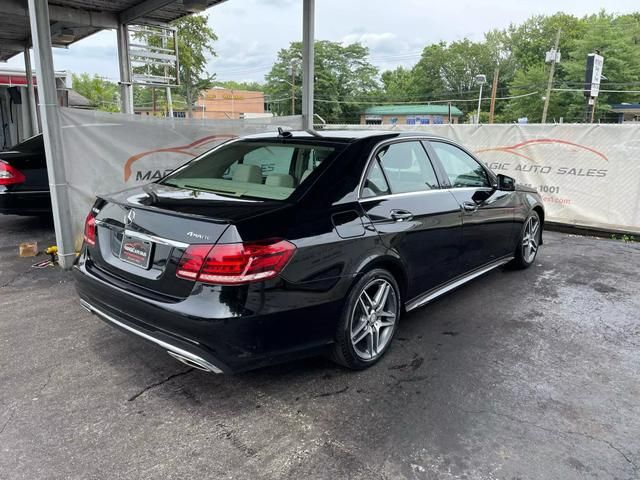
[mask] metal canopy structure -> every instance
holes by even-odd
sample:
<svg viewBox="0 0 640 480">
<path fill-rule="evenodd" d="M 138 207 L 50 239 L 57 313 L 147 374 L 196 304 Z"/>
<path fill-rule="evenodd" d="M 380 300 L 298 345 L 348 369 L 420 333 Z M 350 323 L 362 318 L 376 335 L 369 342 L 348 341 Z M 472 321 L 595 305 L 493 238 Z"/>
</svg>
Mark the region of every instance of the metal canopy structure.
<svg viewBox="0 0 640 480">
<path fill-rule="evenodd" d="M 47 163 L 59 260 L 60 265 L 66 269 L 71 269 L 75 257 L 74 240 L 71 228 L 68 193 L 63 154 L 61 129 L 59 119 L 52 50 L 53 46 L 66 47 L 96 32 L 107 29 L 116 29 L 118 36 L 117 46 L 119 62 L 121 95 L 121 112 L 133 114 L 133 97 L 127 28 L 128 24 L 163 24 L 222 3 L 227 0 L 4 0 L 0 0 L 0 61 L 5 61 L 20 53 L 24 53 L 26 75 L 29 82 L 27 92 L 29 105 L 35 105 L 35 94 L 32 82 L 33 74 L 30 63 L 29 48 L 33 46 L 38 82 L 38 97 Z M 314 22 L 315 0 L 303 0 L 303 59 L 302 112 L 304 129 L 313 129 L 314 39 Z M 31 109 L 29 122 L 33 125 L 37 125 L 36 113 Z"/>
<path fill-rule="evenodd" d="M 226 0 L 179 1 L 169 0 L 50 0 L 49 5 L 49 15 L 53 46 L 67 46 L 103 29 L 117 29 L 119 24 L 144 21 L 166 23 L 185 16 L 202 7 L 207 8 L 221 3 Z M 31 46 L 29 12 L 26 0 L 0 0 L 0 61 L 4 61 L 24 51 L 25 46 Z"/>
</svg>

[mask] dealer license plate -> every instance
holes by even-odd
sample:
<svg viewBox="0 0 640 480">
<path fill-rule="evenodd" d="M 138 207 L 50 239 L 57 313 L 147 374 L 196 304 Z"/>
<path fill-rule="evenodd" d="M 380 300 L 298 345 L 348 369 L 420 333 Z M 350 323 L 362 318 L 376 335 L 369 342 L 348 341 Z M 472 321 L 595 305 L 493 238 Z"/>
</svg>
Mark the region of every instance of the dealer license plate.
<svg viewBox="0 0 640 480">
<path fill-rule="evenodd" d="M 120 253 L 120 258 L 125 262 L 136 265 L 145 269 L 149 267 L 152 248 L 152 243 L 125 234 L 123 236 Z"/>
</svg>

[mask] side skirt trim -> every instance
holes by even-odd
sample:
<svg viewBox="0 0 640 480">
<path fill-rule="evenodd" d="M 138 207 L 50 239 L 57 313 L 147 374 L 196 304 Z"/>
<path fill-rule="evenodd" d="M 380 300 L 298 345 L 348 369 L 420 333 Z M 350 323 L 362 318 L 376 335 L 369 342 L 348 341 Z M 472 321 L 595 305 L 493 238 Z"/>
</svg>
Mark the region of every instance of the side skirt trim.
<svg viewBox="0 0 640 480">
<path fill-rule="evenodd" d="M 464 275 L 440 287 L 425 293 L 406 303 L 405 307 L 406 311 L 410 311 L 432 301 L 442 295 L 465 284 L 470 281 L 490 271 L 511 261 L 515 257 L 511 256 L 493 262 L 485 266 Z"/>
</svg>

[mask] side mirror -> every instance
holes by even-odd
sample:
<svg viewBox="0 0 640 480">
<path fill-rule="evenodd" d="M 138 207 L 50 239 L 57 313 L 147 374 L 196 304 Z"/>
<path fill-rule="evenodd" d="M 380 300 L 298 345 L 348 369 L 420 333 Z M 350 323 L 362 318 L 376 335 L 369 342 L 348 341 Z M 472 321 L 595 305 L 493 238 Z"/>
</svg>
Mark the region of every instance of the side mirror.
<svg viewBox="0 0 640 480">
<path fill-rule="evenodd" d="M 514 178 L 501 174 L 497 174 L 498 182 L 498 189 L 504 191 L 514 191 L 515 189 L 516 182 Z"/>
</svg>

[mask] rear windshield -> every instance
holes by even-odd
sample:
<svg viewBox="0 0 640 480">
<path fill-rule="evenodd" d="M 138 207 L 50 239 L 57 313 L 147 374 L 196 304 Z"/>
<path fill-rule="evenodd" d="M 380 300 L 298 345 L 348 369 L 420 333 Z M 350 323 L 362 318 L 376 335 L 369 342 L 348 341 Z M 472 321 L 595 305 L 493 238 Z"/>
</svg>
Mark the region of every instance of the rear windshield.
<svg viewBox="0 0 640 480">
<path fill-rule="evenodd" d="M 324 162 L 331 159 L 338 153 L 335 146 L 326 146 L 299 144 L 239 141 L 231 143 L 205 154 L 172 173 L 159 183 L 182 188 L 214 192 L 231 196 L 278 200 L 286 200 L 303 183 L 310 174 Z"/>
</svg>

